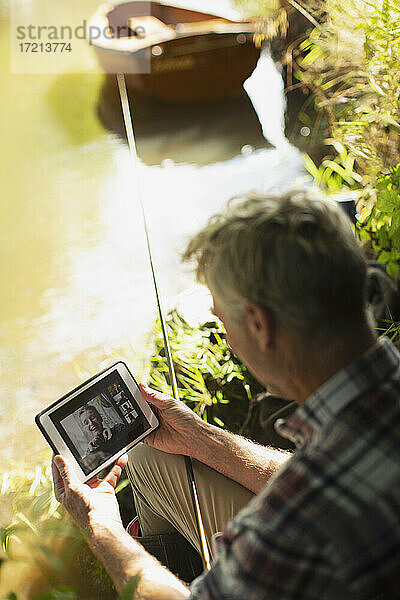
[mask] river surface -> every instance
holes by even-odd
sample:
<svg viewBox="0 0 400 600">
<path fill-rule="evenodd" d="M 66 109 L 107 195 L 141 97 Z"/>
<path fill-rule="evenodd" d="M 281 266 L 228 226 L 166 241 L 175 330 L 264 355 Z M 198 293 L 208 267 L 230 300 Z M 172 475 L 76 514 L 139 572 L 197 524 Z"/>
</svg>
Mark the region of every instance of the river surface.
<svg viewBox="0 0 400 600">
<path fill-rule="evenodd" d="M 0 301 L 0 386 L 1 468 L 10 469 L 14 463 L 30 465 L 40 460 L 47 447 L 34 425 L 34 414 L 89 376 L 122 357 L 141 378 L 152 346 L 150 335 L 156 309 L 132 164 L 125 141 L 118 134 L 119 106 L 114 87 L 105 82 L 92 56 L 82 56 L 88 71 L 73 75 L 10 74 L 9 50 L 9 1 L 0 0 L 0 67 L 2 83 L 0 101 L 1 159 L 1 213 L 0 248 L 2 281 Z M 156 266 L 165 307 L 179 306 L 190 319 L 208 315 L 209 297 L 195 285 L 191 272 L 179 264 L 179 253 L 190 236 L 233 195 L 289 186 L 305 178 L 301 154 L 282 136 L 284 105 L 281 76 L 266 50 L 245 86 L 248 96 L 195 110 L 134 105 L 138 148 L 142 160 L 139 173 Z M 96 0 L 56 0 L 60 6 L 87 19 L 100 2 Z M 174 4 L 215 11 L 231 9 L 229 2 L 193 0 Z M 34 14 L 44 10 L 43 0 L 12 0 Z"/>
</svg>

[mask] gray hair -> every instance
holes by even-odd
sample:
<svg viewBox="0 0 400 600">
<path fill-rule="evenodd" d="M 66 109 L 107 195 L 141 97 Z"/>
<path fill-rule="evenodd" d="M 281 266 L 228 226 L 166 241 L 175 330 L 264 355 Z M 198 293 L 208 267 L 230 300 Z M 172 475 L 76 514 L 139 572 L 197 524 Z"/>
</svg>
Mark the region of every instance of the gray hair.
<svg viewBox="0 0 400 600">
<path fill-rule="evenodd" d="M 232 318 L 239 319 L 246 301 L 254 302 L 271 310 L 278 321 L 291 327 L 304 337 L 312 333 L 315 339 L 319 332 L 324 334 L 367 322 L 366 305 L 366 263 L 348 218 L 337 204 L 306 190 L 296 189 L 282 194 L 250 195 L 245 199 L 232 199 L 224 212 L 213 217 L 208 223 L 189 243 L 183 255 L 183 261 L 195 260 L 198 281 L 204 283 L 226 302 L 226 309 Z"/>
</svg>

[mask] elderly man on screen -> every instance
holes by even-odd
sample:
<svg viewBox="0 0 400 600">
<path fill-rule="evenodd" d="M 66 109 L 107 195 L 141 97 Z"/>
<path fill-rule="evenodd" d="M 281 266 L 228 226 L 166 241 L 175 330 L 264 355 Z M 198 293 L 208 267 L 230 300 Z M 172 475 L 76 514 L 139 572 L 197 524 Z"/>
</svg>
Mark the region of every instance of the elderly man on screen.
<svg viewBox="0 0 400 600">
<path fill-rule="evenodd" d="M 106 427 L 103 422 L 103 418 L 94 405 L 86 404 L 79 410 L 78 415 L 85 431 L 93 438 L 90 440 L 86 449 L 85 456 L 104 447 L 104 446 L 111 447 L 115 444 L 117 448 L 121 436 L 119 435 L 126 431 L 124 423 L 117 423 L 110 427 Z"/>
<path fill-rule="evenodd" d="M 222 532 L 211 569 L 187 587 L 151 556 L 124 531 L 113 490 L 127 457 L 120 459 L 105 480 L 87 486 L 74 481 L 63 458 L 54 458 L 55 493 L 82 529 L 87 530 L 88 542 L 107 568 L 119 590 L 133 576 L 140 573 L 139 598 L 148 600 L 173 600 L 183 598 L 195 600 L 355 600 L 400 599 L 400 355 L 388 340 L 377 341 L 366 307 L 366 263 L 346 217 L 336 205 L 297 189 L 285 194 L 251 198 L 230 204 L 225 213 L 216 216 L 189 243 L 184 259 L 195 259 L 198 279 L 208 285 L 214 301 L 214 313 L 223 321 L 232 350 L 271 393 L 296 401 L 299 407 L 287 421 L 278 423 L 280 433 L 297 444 L 293 455 L 261 446 L 202 421 L 188 407 L 170 397 L 143 386 L 142 393 L 157 411 L 162 426 L 132 451 L 131 477 L 144 534 L 174 526 L 199 548 L 182 455 L 192 455 L 207 536 Z"/>
</svg>

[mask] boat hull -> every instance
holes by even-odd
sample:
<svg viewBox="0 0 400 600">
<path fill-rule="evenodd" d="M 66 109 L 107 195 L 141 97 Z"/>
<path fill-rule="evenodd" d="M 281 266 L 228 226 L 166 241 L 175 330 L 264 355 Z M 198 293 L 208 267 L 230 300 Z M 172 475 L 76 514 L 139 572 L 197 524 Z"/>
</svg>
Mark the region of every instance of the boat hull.
<svg viewBox="0 0 400 600">
<path fill-rule="evenodd" d="M 157 52 L 160 48 L 163 53 L 159 56 L 148 55 L 147 59 L 150 63 L 150 73 L 132 73 L 132 71 L 141 70 L 141 64 L 145 64 L 146 56 L 123 55 L 121 52 L 96 48 L 97 57 L 103 69 L 108 73 L 125 72 L 128 87 L 133 91 L 168 102 L 189 102 L 220 99 L 237 95 L 242 88 L 244 81 L 252 74 L 261 52 L 254 46 L 250 34 L 239 38 L 241 42 L 237 41 L 238 35 L 210 35 L 205 36 L 195 36 L 201 39 L 191 39 L 189 43 L 182 40 L 173 41 L 158 45 Z"/>
<path fill-rule="evenodd" d="M 135 92 L 169 102 L 192 102 L 232 97 L 240 93 L 244 81 L 250 76 L 256 65 L 261 51 L 253 43 L 253 25 L 246 22 L 234 22 L 221 18 L 215 19 L 214 15 L 169 6 L 158 3 L 126 2 L 109 9 L 100 7 L 92 22 L 119 34 L 113 39 L 103 40 L 89 39 L 96 52 L 99 63 L 107 73 L 125 73 L 128 87 Z M 138 23 L 149 14 L 160 30 L 159 36 L 148 31 L 143 40 L 127 36 L 132 31 L 129 27 L 132 20 Z M 220 30 L 214 32 L 213 26 Z M 187 31 L 183 34 L 182 27 Z"/>
</svg>

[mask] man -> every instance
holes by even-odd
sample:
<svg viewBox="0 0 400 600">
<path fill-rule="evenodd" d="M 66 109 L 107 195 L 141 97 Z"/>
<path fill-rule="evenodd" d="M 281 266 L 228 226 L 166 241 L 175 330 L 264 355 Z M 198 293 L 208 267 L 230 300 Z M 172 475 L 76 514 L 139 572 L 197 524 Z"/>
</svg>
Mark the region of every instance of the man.
<svg viewBox="0 0 400 600">
<path fill-rule="evenodd" d="M 78 415 L 84 428 L 92 437 L 88 444 L 85 456 L 86 456 L 95 451 L 106 448 L 111 450 L 114 445 L 119 445 L 120 435 L 124 432 L 125 428 L 124 423 L 117 423 L 111 427 L 106 427 L 104 426 L 102 417 L 96 407 L 90 404 L 86 404 L 79 410 Z"/>
<path fill-rule="evenodd" d="M 323 600 L 388 600 L 400 597 L 400 356 L 388 340 L 378 342 L 366 312 L 366 264 L 346 218 L 335 205 L 297 190 L 278 196 L 271 195 L 231 204 L 225 213 L 216 217 L 190 242 L 184 258 L 196 260 L 198 279 L 208 285 L 214 301 L 213 311 L 224 323 L 228 340 L 234 352 L 271 393 L 296 401 L 300 408 L 285 422 L 279 422 L 279 431 L 295 442 L 297 449 L 291 457 L 260 446 L 201 421 L 190 409 L 171 398 L 142 386 L 143 393 L 159 414 L 161 426 L 138 450 L 130 469 L 145 524 L 170 522 L 187 535 L 196 538 L 175 454 L 192 455 L 208 537 L 223 527 L 212 569 L 194 582 L 190 590 L 148 555 L 122 528 L 113 489 L 127 458 L 120 459 L 103 482 L 93 482 L 91 488 L 73 481 L 63 458 L 54 458 L 55 494 L 81 526 L 87 530 L 89 544 L 102 560 L 120 590 L 133 575 L 140 573 L 140 599 L 245 600 Z M 245 507 L 227 524 L 222 522 L 229 512 L 233 515 L 244 503 Z M 137 459 L 146 449 L 146 464 L 140 466 Z M 212 491 L 215 482 L 220 493 Z"/>
</svg>

